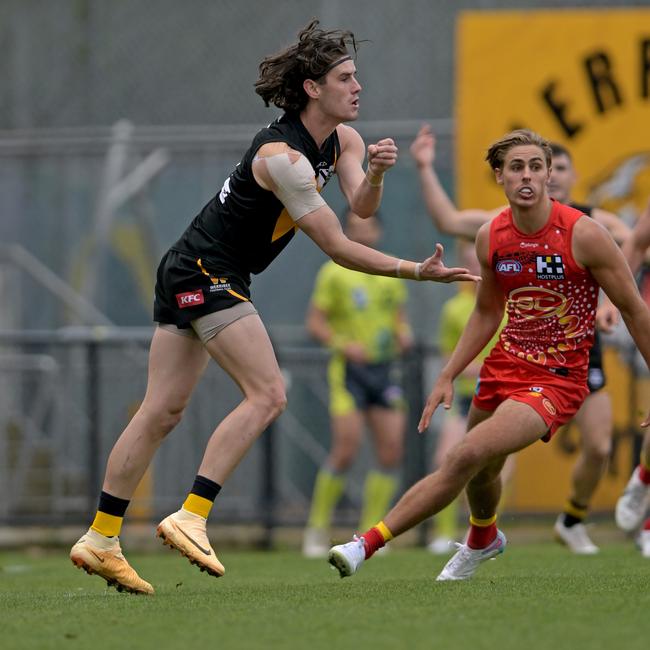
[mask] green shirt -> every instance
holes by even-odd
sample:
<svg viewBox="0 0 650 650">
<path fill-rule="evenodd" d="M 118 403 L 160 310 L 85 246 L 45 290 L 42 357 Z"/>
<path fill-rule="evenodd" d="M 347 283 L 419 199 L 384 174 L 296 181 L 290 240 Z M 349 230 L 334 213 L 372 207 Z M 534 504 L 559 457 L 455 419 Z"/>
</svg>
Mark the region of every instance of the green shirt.
<svg viewBox="0 0 650 650">
<path fill-rule="evenodd" d="M 398 315 L 407 298 L 407 290 L 404 282 L 399 279 L 367 274 L 342 267 L 332 261 L 328 261 L 319 270 L 311 300 L 316 307 L 325 313 L 338 347 L 354 341 L 364 346 L 370 362 L 381 362 L 391 360 L 397 355 L 396 336 L 399 324 Z"/>
</svg>

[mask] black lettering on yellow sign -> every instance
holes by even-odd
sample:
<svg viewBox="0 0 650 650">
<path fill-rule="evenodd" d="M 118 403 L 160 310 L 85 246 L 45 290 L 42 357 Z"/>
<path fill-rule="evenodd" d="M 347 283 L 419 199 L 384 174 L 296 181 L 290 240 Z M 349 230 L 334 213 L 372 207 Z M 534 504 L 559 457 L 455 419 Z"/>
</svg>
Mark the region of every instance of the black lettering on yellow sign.
<svg viewBox="0 0 650 650">
<path fill-rule="evenodd" d="M 557 83 L 552 80 L 542 91 L 542 97 L 560 125 L 568 138 L 572 138 L 583 129 L 583 125 L 578 122 L 570 122 L 567 115 L 568 107 L 567 102 L 558 99 L 555 94 Z"/>
<path fill-rule="evenodd" d="M 640 85 L 641 89 L 641 97 L 647 100 L 649 96 L 650 76 L 650 37 L 641 41 L 640 55 L 641 81 Z"/>
<path fill-rule="evenodd" d="M 604 113 L 612 107 L 622 104 L 622 99 L 620 90 L 613 76 L 612 65 L 609 56 L 604 52 L 596 52 L 585 59 L 584 64 L 591 87 L 597 110 L 600 113 Z"/>
<path fill-rule="evenodd" d="M 623 90 L 615 74 L 615 64 L 614 57 L 608 52 L 598 49 L 585 58 L 582 62 L 587 82 L 591 90 L 591 95 L 595 112 L 602 114 L 624 104 Z M 560 82 L 556 79 L 548 82 L 540 91 L 541 99 L 568 139 L 576 138 L 585 126 L 585 122 L 572 113 L 570 97 L 561 87 Z M 650 38 L 644 38 L 639 43 L 639 60 L 640 82 L 638 90 L 640 99 L 648 99 L 650 95 Z"/>
</svg>

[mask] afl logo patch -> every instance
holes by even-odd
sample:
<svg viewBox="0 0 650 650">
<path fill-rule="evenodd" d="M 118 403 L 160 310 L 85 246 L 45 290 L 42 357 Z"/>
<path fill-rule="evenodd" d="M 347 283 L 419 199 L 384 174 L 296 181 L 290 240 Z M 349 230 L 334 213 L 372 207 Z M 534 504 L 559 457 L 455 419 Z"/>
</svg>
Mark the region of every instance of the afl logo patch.
<svg viewBox="0 0 650 650">
<path fill-rule="evenodd" d="M 546 398 L 544 398 L 542 402 L 543 405 L 546 410 L 552 415 L 556 415 L 556 409 L 552 403 Z"/>
<path fill-rule="evenodd" d="M 504 259 L 498 261 L 496 265 L 496 272 L 506 275 L 512 275 L 520 273 L 522 270 L 522 265 L 519 261 L 512 259 Z"/>
</svg>

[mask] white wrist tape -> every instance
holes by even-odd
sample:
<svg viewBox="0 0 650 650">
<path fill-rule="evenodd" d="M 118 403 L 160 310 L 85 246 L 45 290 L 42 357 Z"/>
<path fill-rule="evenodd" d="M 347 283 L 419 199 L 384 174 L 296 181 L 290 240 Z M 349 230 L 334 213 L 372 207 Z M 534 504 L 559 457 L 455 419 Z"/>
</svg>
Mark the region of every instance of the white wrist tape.
<svg viewBox="0 0 650 650">
<path fill-rule="evenodd" d="M 316 189 L 316 184 L 314 170 L 306 157 L 302 155 L 293 163 L 286 152 L 255 159 L 265 161 L 268 172 L 276 186 L 274 193 L 283 204 L 287 211 L 294 221 L 320 208 L 326 204 Z"/>
<path fill-rule="evenodd" d="M 396 272 L 396 276 L 397 278 L 401 278 L 402 277 L 400 271 L 401 266 L 403 261 L 404 260 L 400 259 L 397 261 Z"/>
<path fill-rule="evenodd" d="M 420 277 L 421 263 L 416 263 L 414 270 L 414 276 L 415 280 L 420 280 Z"/>
</svg>

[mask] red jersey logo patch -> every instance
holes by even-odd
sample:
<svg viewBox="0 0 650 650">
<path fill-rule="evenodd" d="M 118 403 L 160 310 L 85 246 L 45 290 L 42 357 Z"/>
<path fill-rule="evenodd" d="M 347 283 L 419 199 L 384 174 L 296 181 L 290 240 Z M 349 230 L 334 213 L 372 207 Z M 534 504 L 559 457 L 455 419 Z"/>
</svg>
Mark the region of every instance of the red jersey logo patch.
<svg viewBox="0 0 650 650">
<path fill-rule="evenodd" d="M 552 415 L 556 415 L 556 409 L 554 405 L 546 398 L 544 398 L 542 403 L 546 410 Z"/>
<path fill-rule="evenodd" d="M 177 294 L 176 295 L 177 302 L 179 308 L 184 308 L 196 306 L 204 303 L 204 297 L 202 289 L 199 290 Z"/>
</svg>

